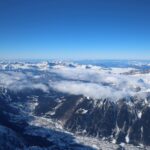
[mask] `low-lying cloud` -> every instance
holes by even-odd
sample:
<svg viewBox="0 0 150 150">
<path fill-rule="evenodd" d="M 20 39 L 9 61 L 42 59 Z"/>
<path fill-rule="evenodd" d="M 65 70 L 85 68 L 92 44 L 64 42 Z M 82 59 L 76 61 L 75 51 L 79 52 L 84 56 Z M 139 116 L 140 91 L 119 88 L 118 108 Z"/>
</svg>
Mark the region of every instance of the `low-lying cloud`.
<svg viewBox="0 0 150 150">
<path fill-rule="evenodd" d="M 4 87 L 9 89 L 13 91 L 16 91 L 25 89 L 29 88 L 30 89 L 39 89 L 45 92 L 48 92 L 48 86 L 39 81 L 38 83 L 35 79 L 35 75 L 30 72 L 25 73 L 21 72 L 9 71 L 5 71 L 7 72 L 0 72 L 0 87 Z"/>
<path fill-rule="evenodd" d="M 75 95 L 82 95 L 96 99 L 102 98 L 101 99 L 109 98 L 114 100 L 131 95 L 133 95 L 133 91 L 117 90 L 109 86 L 104 86 L 100 84 L 90 83 L 85 83 L 76 81 L 62 81 L 60 82 L 55 82 L 52 84 L 51 84 L 54 89 L 58 91 Z"/>
<path fill-rule="evenodd" d="M 149 73 L 145 74 L 143 74 L 139 71 L 137 69 L 131 68 L 110 68 L 92 67 L 87 69 L 87 68 L 82 66 L 81 68 L 80 66 L 75 68 L 66 67 L 62 67 L 55 69 L 51 70 L 61 76 L 66 80 L 52 83 L 51 82 L 52 87 L 56 90 L 67 93 L 72 94 L 78 95 L 82 94 L 82 95 L 97 99 L 100 98 L 110 98 L 116 100 L 129 96 L 144 95 L 143 93 L 147 91 L 147 89 L 150 89 L 150 75 Z M 135 70 L 135 75 L 134 73 L 130 73 L 131 71 L 134 72 Z"/>
<path fill-rule="evenodd" d="M 97 66 L 91 66 L 77 65 L 73 67 L 67 66 L 63 64 L 57 64 L 50 68 L 47 63 L 46 66 L 47 69 L 42 70 L 41 66 L 45 64 L 39 65 L 40 66 L 40 70 L 35 70 L 38 68 L 33 68 L 29 70 L 21 70 L 17 71 L 11 70 L 12 71 L 2 70 L 0 72 L 0 87 L 8 88 L 15 91 L 22 90 L 26 88 L 35 89 L 39 89 L 45 92 L 49 92 L 51 88 L 59 92 L 67 93 L 77 95 L 82 95 L 97 99 L 101 99 L 108 98 L 115 100 L 126 97 L 130 96 L 141 95 L 145 95 L 142 93 L 150 92 L 150 73 L 141 73 L 141 71 L 134 68 L 105 68 Z"/>
</svg>

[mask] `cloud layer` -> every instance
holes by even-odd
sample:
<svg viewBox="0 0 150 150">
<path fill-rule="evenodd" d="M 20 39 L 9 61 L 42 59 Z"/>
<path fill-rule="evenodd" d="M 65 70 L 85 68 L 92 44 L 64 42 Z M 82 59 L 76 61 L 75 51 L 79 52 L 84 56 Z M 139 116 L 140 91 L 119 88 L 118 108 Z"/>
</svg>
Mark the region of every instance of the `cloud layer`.
<svg viewBox="0 0 150 150">
<path fill-rule="evenodd" d="M 143 94 L 145 92 L 149 89 L 150 89 L 150 75 L 149 73 L 145 74 L 141 73 L 140 70 L 138 70 L 134 68 L 105 68 L 94 66 L 87 67 L 85 66 L 77 66 L 74 68 L 66 67 L 62 66 L 64 67 L 59 67 L 56 69 L 51 70 L 59 75 L 64 78 L 64 81 L 62 81 L 50 83 L 54 89 L 63 92 L 77 95 L 82 94 L 89 97 L 98 99 L 101 98 L 109 98 L 115 100 L 117 100 L 121 98 Z"/>
<path fill-rule="evenodd" d="M 109 98 L 113 100 L 117 100 L 121 98 L 138 95 L 145 95 L 142 93 L 146 93 L 150 91 L 150 74 L 148 70 L 145 74 L 140 70 L 133 68 L 104 68 L 99 66 L 87 65 L 70 64 L 58 63 L 54 64 L 50 67 L 48 63 L 41 63 L 43 64 L 37 63 L 39 64 L 29 64 L 33 67 L 29 69 L 20 69 L 16 71 L 18 64 L 10 71 L 4 69 L 0 71 L 0 87 L 4 87 L 13 90 L 22 90 L 26 88 L 35 89 L 39 89 L 45 92 L 49 92 L 50 88 L 52 88 L 57 91 L 76 95 L 82 95 L 97 99 L 103 98 Z M 22 64 L 21 67 L 24 68 L 28 64 Z"/>
<path fill-rule="evenodd" d="M 8 71 L 6 72 L 0 72 L 0 87 L 4 87 L 14 91 L 17 91 L 22 90 L 27 88 L 32 89 L 39 89 L 45 92 L 48 92 L 48 86 L 43 83 L 39 81 L 39 83 L 36 79 L 36 76 L 30 72 L 25 72 L 27 73 L 22 72 Z"/>
</svg>

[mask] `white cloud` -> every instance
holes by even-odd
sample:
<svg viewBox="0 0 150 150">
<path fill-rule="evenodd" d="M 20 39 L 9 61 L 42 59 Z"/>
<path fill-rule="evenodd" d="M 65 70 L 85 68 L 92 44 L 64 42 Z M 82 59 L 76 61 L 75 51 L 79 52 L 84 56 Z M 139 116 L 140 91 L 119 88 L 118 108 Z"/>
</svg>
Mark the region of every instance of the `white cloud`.
<svg viewBox="0 0 150 150">
<path fill-rule="evenodd" d="M 75 95 L 82 95 L 96 99 L 103 98 L 101 99 L 109 98 L 113 100 L 117 100 L 119 99 L 133 94 L 133 92 L 132 91 L 122 90 L 117 90 L 110 86 L 104 86 L 100 84 L 90 83 L 86 83 L 75 81 L 62 81 L 60 82 L 54 82 L 50 84 L 54 89 L 58 91 Z"/>
<path fill-rule="evenodd" d="M 139 97 L 145 95 L 144 92 L 150 91 L 150 73 L 145 74 L 139 73 L 137 69 L 134 75 L 133 73 L 129 75 L 124 73 L 136 70 L 134 68 L 104 68 L 90 65 L 88 67 L 84 65 L 80 66 L 81 65 L 76 65 L 73 67 L 69 67 L 62 64 L 55 65 L 53 68 L 49 67 L 47 63 L 43 63 L 39 66 L 41 67 L 40 71 L 35 67 L 29 70 L 17 71 L 0 71 L 0 85 L 8 88 L 12 90 L 21 90 L 25 88 L 36 89 L 40 89 L 45 92 L 49 92 L 49 86 L 52 88 L 61 92 L 63 92 L 77 95 L 82 94 L 82 95 L 98 99 L 101 98 L 110 98 L 114 100 L 117 100 L 123 97 L 138 95 Z M 46 85 L 49 83 L 50 86 Z M 33 64 L 38 67 L 38 65 Z M 32 64 L 29 65 L 32 66 Z M 44 67 L 44 69 L 41 68 Z"/>
<path fill-rule="evenodd" d="M 51 71 L 56 73 L 61 76 L 66 80 L 64 81 L 58 82 L 57 81 L 52 84 L 52 87 L 59 91 L 72 94 L 76 94 L 76 95 L 80 94 L 94 98 L 110 98 L 116 100 L 125 97 L 139 95 L 144 95 L 143 92 L 146 92 L 148 88 L 149 90 L 150 88 L 150 75 L 148 74 L 137 73 L 137 70 L 133 68 L 112 68 L 108 69 L 104 68 L 98 68 L 92 67 L 88 69 L 85 68 L 87 67 L 78 67 L 74 68 L 64 67 L 60 67 L 52 70 Z M 129 74 L 131 75 L 123 74 L 124 73 L 129 72 L 131 71 L 136 71 L 135 74 Z M 66 81 L 67 80 L 72 80 L 70 81 Z"/>
<path fill-rule="evenodd" d="M 9 88 L 9 89 L 14 91 L 26 89 L 25 88 L 35 89 L 39 89 L 45 92 L 49 91 L 48 90 L 48 89 L 47 85 L 46 85 L 42 83 L 40 82 L 42 81 L 37 82 L 37 80 L 35 83 L 34 78 L 35 80 L 34 76 L 35 77 L 31 72 L 22 73 L 24 72 L 6 71 L 8 72 L 0 72 L 0 87 L 2 87 Z M 35 78 L 38 79 L 39 81 L 39 78 Z"/>
</svg>

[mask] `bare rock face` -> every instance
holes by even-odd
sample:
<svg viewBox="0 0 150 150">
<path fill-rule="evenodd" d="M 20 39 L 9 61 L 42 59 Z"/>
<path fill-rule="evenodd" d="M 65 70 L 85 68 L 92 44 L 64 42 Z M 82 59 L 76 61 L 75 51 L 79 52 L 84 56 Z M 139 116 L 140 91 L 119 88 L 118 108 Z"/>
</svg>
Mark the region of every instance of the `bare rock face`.
<svg viewBox="0 0 150 150">
<path fill-rule="evenodd" d="M 149 146 L 150 142 L 150 128 L 149 130 L 150 124 L 150 116 L 149 118 L 150 112 L 150 107 L 145 107 L 143 110 L 143 112 L 141 120 L 142 123 L 141 124 L 142 138 L 142 139 L 145 145 L 146 144 L 147 145 L 148 144 Z"/>
<path fill-rule="evenodd" d="M 34 113 L 33 110 L 37 113 L 42 117 L 48 110 L 52 110 L 52 108 L 58 104 L 58 103 L 51 99 L 51 102 L 47 100 L 48 105 L 47 109 L 43 109 L 47 106 L 41 105 L 40 101 L 38 105 L 36 111 L 34 106 L 31 110 L 28 107 L 26 111 L 26 108 L 28 103 L 32 106 L 35 101 L 33 94 L 34 92 L 34 94 L 40 96 L 39 101 L 44 98 L 47 99 L 47 96 L 43 96 L 41 92 L 37 91 L 24 91 L 24 94 L 19 93 L 13 93 L 9 91 L 8 90 L 5 94 L 3 90 L 2 90 L 0 94 L 0 150 L 28 150 L 32 149 L 37 150 L 65 150 L 69 149 L 76 150 L 76 149 L 83 150 L 95 150 L 95 149 L 89 146 L 83 145 L 75 141 L 75 137 L 70 134 L 66 133 L 63 131 L 58 131 L 53 128 L 42 126 L 41 127 L 42 121 L 41 123 L 40 121 L 38 125 L 28 123 L 32 120 L 34 121 L 36 116 L 30 114 L 30 113 Z M 33 98 L 32 105 L 31 102 L 31 96 Z M 22 105 L 23 103 L 24 107 L 22 109 Z M 20 99 L 22 100 L 20 104 Z"/>
<path fill-rule="evenodd" d="M 20 139 L 16 133 L 12 130 L 6 127 L 0 125 L 0 149 L 5 150 L 9 150 L 18 149 L 16 148 L 20 149 L 24 148 L 25 145 L 24 144 Z"/>
<path fill-rule="evenodd" d="M 1 116 L 0 124 L 14 131 L 14 134 L 10 130 L 4 129 L 9 131 L 11 135 L 13 134 L 13 141 L 20 147 L 27 143 L 30 146 L 44 146 L 44 145 L 48 146 L 57 145 L 52 142 L 49 142 L 45 137 L 29 135 L 24 133 L 24 130 L 29 127 L 28 120 L 28 116 L 23 116 L 31 113 L 37 117 L 42 117 L 49 118 L 60 121 L 63 126 L 66 130 L 70 131 L 79 135 L 84 135 L 92 137 L 96 137 L 102 139 L 106 139 L 111 142 L 119 144 L 121 143 L 125 143 L 137 145 L 141 144 L 146 145 L 150 145 L 150 116 L 149 97 L 145 104 L 143 99 L 130 98 L 130 100 L 122 99 L 115 102 L 110 99 L 101 99 L 97 100 L 82 96 L 83 95 L 71 95 L 59 93 L 52 91 L 50 95 L 37 90 L 33 91 L 28 91 L 28 90 L 21 93 L 15 93 L 8 91 L 7 92 L 1 91 L 0 100 L 0 118 Z M 4 136 L 10 145 L 12 141 L 5 134 L 1 134 L 1 138 Z M 31 109 L 29 109 L 27 104 L 32 102 L 37 104 Z M 24 107 L 21 110 L 27 109 L 25 114 L 20 113 L 20 107 Z M 15 122 L 12 121 L 14 117 L 20 115 L 18 116 L 22 116 Z M 23 141 L 17 138 L 18 134 L 23 138 Z"/>
<path fill-rule="evenodd" d="M 110 140 L 116 139 L 115 140 L 115 142 L 119 144 L 120 143 L 127 143 L 136 144 L 134 145 L 141 143 L 145 145 L 150 145 L 150 132 L 149 128 L 150 124 L 150 118 L 149 116 L 150 112 L 150 108 L 142 103 L 141 102 L 137 103 L 128 103 L 124 100 L 121 100 L 117 102 L 111 102 L 113 101 L 107 99 L 103 100 L 98 100 L 95 102 L 94 100 L 85 98 L 86 97 L 78 96 L 72 96 L 72 98 L 63 102 L 62 103 L 59 108 L 55 110 L 55 115 L 51 116 L 54 118 L 58 119 L 64 123 L 64 127 L 70 131 L 80 134 L 88 135 L 101 138 L 106 138 Z"/>
<path fill-rule="evenodd" d="M 115 127 L 115 119 L 117 114 L 115 105 L 111 102 L 106 100 L 107 101 L 103 101 L 103 105 L 102 103 L 101 106 L 99 106 L 99 102 L 93 107 L 92 101 L 88 100 L 86 102 L 86 100 L 77 106 L 75 111 L 71 118 L 66 122 L 65 127 L 75 131 L 75 130 L 82 133 L 84 130 L 85 134 L 94 136 L 103 137 L 103 136 L 107 137 L 107 136 L 111 135 L 112 131 Z M 78 112 L 79 109 L 83 110 L 83 112 Z M 79 123 L 79 127 L 78 125 Z"/>
</svg>

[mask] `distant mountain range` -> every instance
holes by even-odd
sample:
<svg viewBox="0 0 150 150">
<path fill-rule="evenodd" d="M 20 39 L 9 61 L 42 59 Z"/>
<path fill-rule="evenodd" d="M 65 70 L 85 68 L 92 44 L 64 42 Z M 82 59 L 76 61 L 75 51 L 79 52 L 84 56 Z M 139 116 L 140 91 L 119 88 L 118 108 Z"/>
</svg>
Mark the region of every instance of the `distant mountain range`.
<svg viewBox="0 0 150 150">
<path fill-rule="evenodd" d="M 109 61 L 76 61 L 72 62 L 60 61 L 46 61 L 42 62 L 22 61 L 1 61 L 0 64 L 0 150 L 23 150 L 96 150 L 101 150 L 138 149 L 150 149 L 150 79 L 150 61 Z"/>
</svg>

